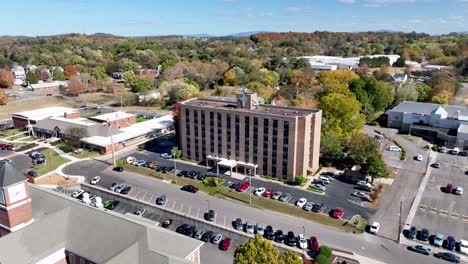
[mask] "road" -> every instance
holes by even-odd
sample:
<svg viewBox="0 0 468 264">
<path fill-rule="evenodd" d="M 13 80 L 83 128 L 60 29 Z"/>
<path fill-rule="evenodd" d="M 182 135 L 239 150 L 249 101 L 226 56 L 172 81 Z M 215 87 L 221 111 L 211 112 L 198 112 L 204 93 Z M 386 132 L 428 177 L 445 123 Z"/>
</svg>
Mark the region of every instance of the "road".
<svg viewBox="0 0 468 264">
<path fill-rule="evenodd" d="M 290 230 L 296 233 L 303 233 L 303 226 L 306 231 L 306 236 L 316 235 L 320 243 L 335 247 L 349 250 L 361 255 L 376 259 L 388 263 L 443 263 L 432 257 L 427 257 L 407 251 L 405 247 L 385 238 L 368 234 L 361 234 L 357 235 L 343 232 L 312 222 L 286 215 L 251 207 L 226 200 L 210 196 L 204 193 L 193 194 L 181 191 L 179 186 L 161 182 L 161 181 L 127 172 L 120 173 L 110 170 L 106 163 L 94 160 L 89 160 L 70 165 L 65 168 L 64 172 L 71 175 L 84 175 L 88 180 L 97 175 L 102 176 L 101 185 L 107 186 L 114 182 L 127 182 L 134 186 L 139 196 L 166 194 L 169 200 L 167 205 L 196 216 L 197 212 L 204 212 L 210 208 L 218 212 L 217 223 L 230 226 L 230 221 L 238 217 L 252 222 L 272 225 L 274 229 Z"/>
</svg>

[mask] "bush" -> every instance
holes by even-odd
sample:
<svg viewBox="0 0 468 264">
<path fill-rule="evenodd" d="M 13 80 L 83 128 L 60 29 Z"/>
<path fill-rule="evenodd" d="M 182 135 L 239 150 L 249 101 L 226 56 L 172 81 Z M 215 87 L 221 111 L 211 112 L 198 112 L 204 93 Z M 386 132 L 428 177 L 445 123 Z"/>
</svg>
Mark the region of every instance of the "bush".
<svg viewBox="0 0 468 264">
<path fill-rule="evenodd" d="M 320 254 L 315 257 L 316 262 L 318 262 L 320 264 L 329 264 L 329 258 L 322 254 Z"/>
<path fill-rule="evenodd" d="M 221 186 L 224 182 L 224 179 L 220 178 L 212 177 L 208 177 L 203 180 L 203 183 L 208 186 L 215 187 Z"/>
<path fill-rule="evenodd" d="M 440 146 L 435 144 L 435 145 L 432 146 L 432 150 L 438 152 L 440 151 Z"/>
<path fill-rule="evenodd" d="M 331 257 L 332 253 L 332 250 L 327 246 L 320 246 L 318 250 L 318 254 L 320 255 L 324 255 L 327 259 Z"/>
<path fill-rule="evenodd" d="M 295 179 L 294 184 L 300 186 L 302 186 L 307 182 L 308 178 L 303 176 L 296 176 Z"/>
</svg>

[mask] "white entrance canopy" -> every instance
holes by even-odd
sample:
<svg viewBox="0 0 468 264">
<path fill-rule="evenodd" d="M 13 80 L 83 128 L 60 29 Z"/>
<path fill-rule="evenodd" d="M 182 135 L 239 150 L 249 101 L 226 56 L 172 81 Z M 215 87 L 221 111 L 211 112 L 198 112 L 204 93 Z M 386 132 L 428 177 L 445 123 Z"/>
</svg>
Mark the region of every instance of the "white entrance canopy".
<svg viewBox="0 0 468 264">
<path fill-rule="evenodd" d="M 232 169 L 233 168 L 237 165 L 237 162 L 235 160 L 223 159 L 222 160 L 218 162 L 219 167 L 220 166 L 227 167 Z"/>
</svg>

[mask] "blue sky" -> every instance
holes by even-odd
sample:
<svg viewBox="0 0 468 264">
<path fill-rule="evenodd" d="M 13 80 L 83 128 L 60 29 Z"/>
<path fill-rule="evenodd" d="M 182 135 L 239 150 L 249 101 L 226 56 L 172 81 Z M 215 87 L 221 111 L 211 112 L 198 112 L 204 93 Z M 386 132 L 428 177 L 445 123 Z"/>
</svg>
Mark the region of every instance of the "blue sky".
<svg viewBox="0 0 468 264">
<path fill-rule="evenodd" d="M 258 30 L 312 32 L 317 30 L 324 31 L 346 31 L 350 32 L 385 29 L 403 31 L 414 31 L 435 34 L 463 31 L 468 31 L 468 0 L 184 0 L 131 0 L 16 0 L 2 2 L 3 10 L 11 10 L 2 12 L 3 25 L 0 29 L 0 35 L 26 35 L 30 36 L 69 33 L 81 33 L 90 34 L 99 32 L 130 36 L 209 33 L 215 35 L 225 35 L 234 33 Z"/>
</svg>

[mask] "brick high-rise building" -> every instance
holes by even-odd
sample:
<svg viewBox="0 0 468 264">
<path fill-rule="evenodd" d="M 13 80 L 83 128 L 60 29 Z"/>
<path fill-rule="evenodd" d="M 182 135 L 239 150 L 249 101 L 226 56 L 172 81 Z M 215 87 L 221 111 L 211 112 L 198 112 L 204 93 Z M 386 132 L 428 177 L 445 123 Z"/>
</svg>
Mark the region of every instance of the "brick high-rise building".
<svg viewBox="0 0 468 264">
<path fill-rule="evenodd" d="M 281 179 L 294 180 L 295 176 L 304 175 L 319 168 L 319 157 L 322 110 L 278 106 L 259 103 L 256 93 L 242 92 L 235 98 L 214 97 L 210 98 L 195 98 L 180 103 L 179 110 L 179 136 L 183 157 L 200 162 L 204 161 L 210 166 L 224 167 L 229 169 L 257 175 L 266 175 Z"/>
</svg>

